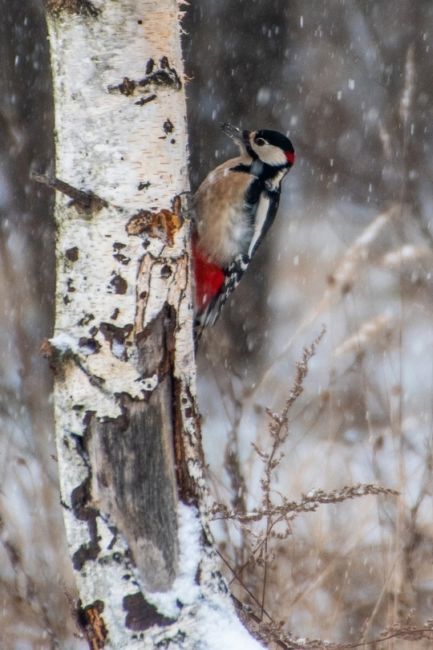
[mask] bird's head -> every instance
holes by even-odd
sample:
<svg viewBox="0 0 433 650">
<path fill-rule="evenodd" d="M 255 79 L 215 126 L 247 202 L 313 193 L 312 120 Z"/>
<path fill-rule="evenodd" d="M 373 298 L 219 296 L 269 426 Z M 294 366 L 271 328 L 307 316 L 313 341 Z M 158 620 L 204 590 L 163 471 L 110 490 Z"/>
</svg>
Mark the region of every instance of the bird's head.
<svg viewBox="0 0 433 650">
<path fill-rule="evenodd" d="M 224 124 L 222 127 L 224 133 L 233 139 L 240 148 L 243 154 L 247 153 L 254 160 L 259 160 L 270 167 L 285 168 L 289 168 L 295 163 L 295 155 L 294 148 L 289 138 L 279 132 L 267 129 L 255 131 L 241 130 L 229 124 Z"/>
</svg>

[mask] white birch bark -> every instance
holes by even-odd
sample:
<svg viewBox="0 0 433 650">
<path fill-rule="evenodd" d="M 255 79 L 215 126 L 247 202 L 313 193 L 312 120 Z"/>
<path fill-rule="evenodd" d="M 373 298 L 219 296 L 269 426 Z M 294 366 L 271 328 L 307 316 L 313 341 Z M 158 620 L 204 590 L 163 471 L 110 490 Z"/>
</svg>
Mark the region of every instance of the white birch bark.
<svg viewBox="0 0 433 650">
<path fill-rule="evenodd" d="M 203 529 L 194 507 L 178 504 L 178 493 L 184 502 L 204 493 L 195 409 L 195 366 L 192 333 L 188 222 L 181 217 L 180 198 L 188 189 L 186 116 L 177 0 L 125 0 L 121 1 L 48 0 L 48 12 L 55 101 L 56 141 L 56 176 L 74 187 L 97 196 L 88 203 L 57 193 L 56 218 L 58 228 L 56 318 L 52 357 L 56 375 L 55 408 L 60 479 L 68 541 L 81 601 L 80 615 L 91 648 L 150 648 L 159 647 L 206 648 L 257 647 L 236 618 L 209 545 L 203 545 Z"/>
</svg>

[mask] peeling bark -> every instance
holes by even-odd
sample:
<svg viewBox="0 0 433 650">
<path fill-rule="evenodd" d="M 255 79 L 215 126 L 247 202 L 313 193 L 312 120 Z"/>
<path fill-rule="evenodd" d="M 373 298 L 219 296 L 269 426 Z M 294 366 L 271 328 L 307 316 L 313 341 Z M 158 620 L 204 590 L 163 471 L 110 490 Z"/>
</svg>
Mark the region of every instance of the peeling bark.
<svg viewBox="0 0 433 650">
<path fill-rule="evenodd" d="M 168 379 L 160 383 L 158 389 L 152 392 L 148 400 L 133 401 L 126 396 L 121 400 L 122 415 L 102 422 L 93 413 L 87 432 L 90 463 L 92 470 L 92 497 L 102 512 L 110 514 L 110 521 L 115 522 L 126 539 L 146 586 L 153 591 L 169 587 L 175 576 L 178 555 L 176 511 L 177 495 L 174 489 L 175 481 L 171 433 L 170 402 L 170 393 L 167 389 Z"/>
</svg>

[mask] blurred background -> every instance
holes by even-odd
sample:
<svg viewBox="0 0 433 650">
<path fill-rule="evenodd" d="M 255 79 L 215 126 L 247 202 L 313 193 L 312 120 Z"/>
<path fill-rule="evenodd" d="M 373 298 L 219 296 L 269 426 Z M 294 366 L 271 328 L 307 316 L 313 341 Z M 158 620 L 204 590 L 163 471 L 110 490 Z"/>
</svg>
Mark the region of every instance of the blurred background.
<svg viewBox="0 0 433 650">
<path fill-rule="evenodd" d="M 255 552 L 255 542 L 263 533 L 263 521 L 243 528 L 237 523 L 214 524 L 228 577 L 238 598 L 256 608 L 265 591 L 266 611 L 290 634 L 346 642 L 367 642 L 391 626 L 423 626 L 433 607 L 433 512 L 432 503 L 433 341 L 432 86 L 433 6 L 430 2 L 350 0 L 273 0 L 192 1 L 184 20 L 192 189 L 216 164 L 237 153 L 218 127 L 225 120 L 248 129 L 273 128 L 289 134 L 297 153 L 297 163 L 285 180 L 278 219 L 218 324 L 205 336 L 199 352 L 198 386 L 206 455 L 215 499 L 246 512 L 262 503 L 263 463 L 252 445 L 268 450 L 272 443 L 266 409 L 281 411 L 287 399 L 303 349 L 327 328 L 309 367 L 303 393 L 288 411 L 288 437 L 272 480 L 272 499 L 298 500 L 315 488 L 333 491 L 359 483 L 375 483 L 400 491 L 400 497 L 365 496 L 355 500 L 329 504 L 294 519 L 289 534 L 269 541 L 264 591 L 264 563 Z M 49 372 L 38 352 L 41 340 L 51 332 L 53 314 L 54 242 L 51 195 L 28 180 L 29 168 L 49 168 L 53 158 L 51 88 L 45 25 L 41 0 L 0 1 L 0 196 L 0 341 L 1 384 L 0 477 L 0 637 L 4 648 L 85 648 L 74 636 L 70 601 L 73 595 L 58 500 Z M 432 642 L 392 637 L 380 644 L 381 649 L 430 648 Z"/>
</svg>

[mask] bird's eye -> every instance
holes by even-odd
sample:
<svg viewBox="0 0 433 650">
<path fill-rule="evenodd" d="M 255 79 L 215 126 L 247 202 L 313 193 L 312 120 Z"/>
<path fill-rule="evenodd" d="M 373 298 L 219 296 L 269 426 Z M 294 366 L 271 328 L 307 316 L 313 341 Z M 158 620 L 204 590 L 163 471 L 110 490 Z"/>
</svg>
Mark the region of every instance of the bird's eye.
<svg viewBox="0 0 433 650">
<path fill-rule="evenodd" d="M 266 144 L 266 142 L 262 137 L 261 139 L 260 137 L 255 139 L 255 144 L 259 146 L 262 146 Z"/>
</svg>

